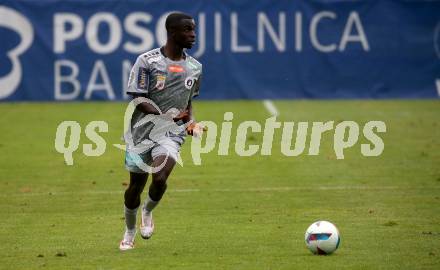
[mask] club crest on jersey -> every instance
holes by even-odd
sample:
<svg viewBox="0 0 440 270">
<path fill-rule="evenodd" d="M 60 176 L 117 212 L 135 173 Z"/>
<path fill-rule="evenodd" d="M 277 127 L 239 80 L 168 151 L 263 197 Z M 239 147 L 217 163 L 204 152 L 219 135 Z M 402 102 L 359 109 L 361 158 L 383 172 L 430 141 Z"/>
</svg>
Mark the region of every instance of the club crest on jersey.
<svg viewBox="0 0 440 270">
<path fill-rule="evenodd" d="M 184 71 L 184 68 L 182 66 L 178 65 L 171 65 L 169 66 L 168 67 L 168 71 L 175 73 L 180 73 Z"/>
<path fill-rule="evenodd" d="M 196 82 L 196 78 L 194 77 L 189 77 L 185 79 L 185 83 L 184 83 L 186 88 L 189 89 L 191 89 L 195 83 Z"/>
<path fill-rule="evenodd" d="M 156 85 L 155 87 L 159 90 L 165 89 L 164 88 L 165 86 L 166 76 L 162 75 L 157 75 L 156 78 Z"/>
</svg>

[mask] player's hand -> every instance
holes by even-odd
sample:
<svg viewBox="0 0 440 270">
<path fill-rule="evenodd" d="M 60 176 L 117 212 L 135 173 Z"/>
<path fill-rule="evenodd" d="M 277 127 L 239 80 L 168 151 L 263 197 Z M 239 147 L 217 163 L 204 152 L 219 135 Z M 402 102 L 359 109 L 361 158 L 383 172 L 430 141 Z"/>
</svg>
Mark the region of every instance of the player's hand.
<svg viewBox="0 0 440 270">
<path fill-rule="evenodd" d="M 187 134 L 193 136 L 197 138 L 201 138 L 202 135 L 204 131 L 207 131 L 207 127 L 204 126 L 200 124 L 195 122 L 191 122 L 186 128 Z"/>
<path fill-rule="evenodd" d="M 177 115 L 173 117 L 173 121 L 176 122 L 181 120 L 185 122 L 187 122 L 187 121 L 189 118 L 190 117 L 189 112 L 188 110 L 185 110 L 181 112 Z"/>
</svg>

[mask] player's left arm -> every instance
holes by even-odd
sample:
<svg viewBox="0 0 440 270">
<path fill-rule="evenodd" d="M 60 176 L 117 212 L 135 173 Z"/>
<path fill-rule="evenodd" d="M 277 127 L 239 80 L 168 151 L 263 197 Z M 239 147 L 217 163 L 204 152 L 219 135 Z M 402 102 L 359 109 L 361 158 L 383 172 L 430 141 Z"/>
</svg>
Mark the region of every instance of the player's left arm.
<svg viewBox="0 0 440 270">
<path fill-rule="evenodd" d="M 193 112 L 192 101 L 191 99 L 188 103 L 188 105 L 186 109 L 187 113 L 188 111 L 188 117 L 184 120 L 188 120 L 186 121 L 185 122 L 185 123 L 195 121 L 195 119 L 193 115 Z"/>
<path fill-rule="evenodd" d="M 187 108 L 188 116 L 187 133 L 192 136 L 199 137 L 202 135 L 203 131 L 207 131 L 207 128 L 200 124 L 196 122 L 193 112 L 192 99 L 193 98 L 199 95 L 200 88 L 202 75 L 200 74 L 199 78 L 197 79 L 195 87 L 193 89 L 192 96 L 189 102 Z"/>
<path fill-rule="evenodd" d="M 185 122 L 187 126 L 186 130 L 188 134 L 189 135 L 197 137 L 200 137 L 202 132 L 206 129 L 205 128 L 196 122 L 193 113 L 193 109 L 191 100 L 190 100 L 187 107 L 186 111 L 188 112 L 188 117 L 186 122 Z"/>
<path fill-rule="evenodd" d="M 195 120 L 193 113 L 192 100 L 193 98 L 198 96 L 199 95 L 200 87 L 202 76 L 200 70 L 200 74 L 198 78 L 195 83 L 195 86 L 193 87 L 191 95 L 189 100 L 186 109 L 182 112 L 176 117 L 173 119 L 182 120 L 185 124 L 189 124 L 196 121 Z"/>
</svg>

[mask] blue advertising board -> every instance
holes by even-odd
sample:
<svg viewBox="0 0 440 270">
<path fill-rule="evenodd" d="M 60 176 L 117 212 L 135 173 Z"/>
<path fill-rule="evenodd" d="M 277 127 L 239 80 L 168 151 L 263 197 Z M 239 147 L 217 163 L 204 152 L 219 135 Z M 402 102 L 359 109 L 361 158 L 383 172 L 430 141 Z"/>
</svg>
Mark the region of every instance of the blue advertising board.
<svg viewBox="0 0 440 270">
<path fill-rule="evenodd" d="M 197 44 L 189 52 L 203 64 L 203 79 L 200 98 L 206 99 L 358 98 L 438 98 L 440 90 L 440 1 L 328 1 L 216 0 L 165 1 L 155 0 L 130 0 L 126 1 L 104 0 L 46 0 L 34 1 L 0 0 L 0 101 L 34 101 L 123 100 L 127 98 L 124 92 L 131 66 L 139 54 L 164 44 L 166 40 L 164 21 L 169 12 L 178 10 L 191 14 L 197 23 Z"/>
</svg>

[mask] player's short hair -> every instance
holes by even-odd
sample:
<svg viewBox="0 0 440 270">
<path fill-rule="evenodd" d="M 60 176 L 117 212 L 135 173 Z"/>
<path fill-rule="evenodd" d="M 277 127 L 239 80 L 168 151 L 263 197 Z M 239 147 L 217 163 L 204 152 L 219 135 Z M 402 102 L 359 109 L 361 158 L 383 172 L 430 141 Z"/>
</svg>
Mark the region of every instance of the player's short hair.
<svg viewBox="0 0 440 270">
<path fill-rule="evenodd" d="M 189 19 L 192 20 L 193 18 L 193 17 L 187 14 L 180 12 L 175 12 L 168 15 L 165 22 L 165 27 L 168 33 L 171 29 L 175 27 L 179 24 L 181 20 L 185 19 Z"/>
</svg>

